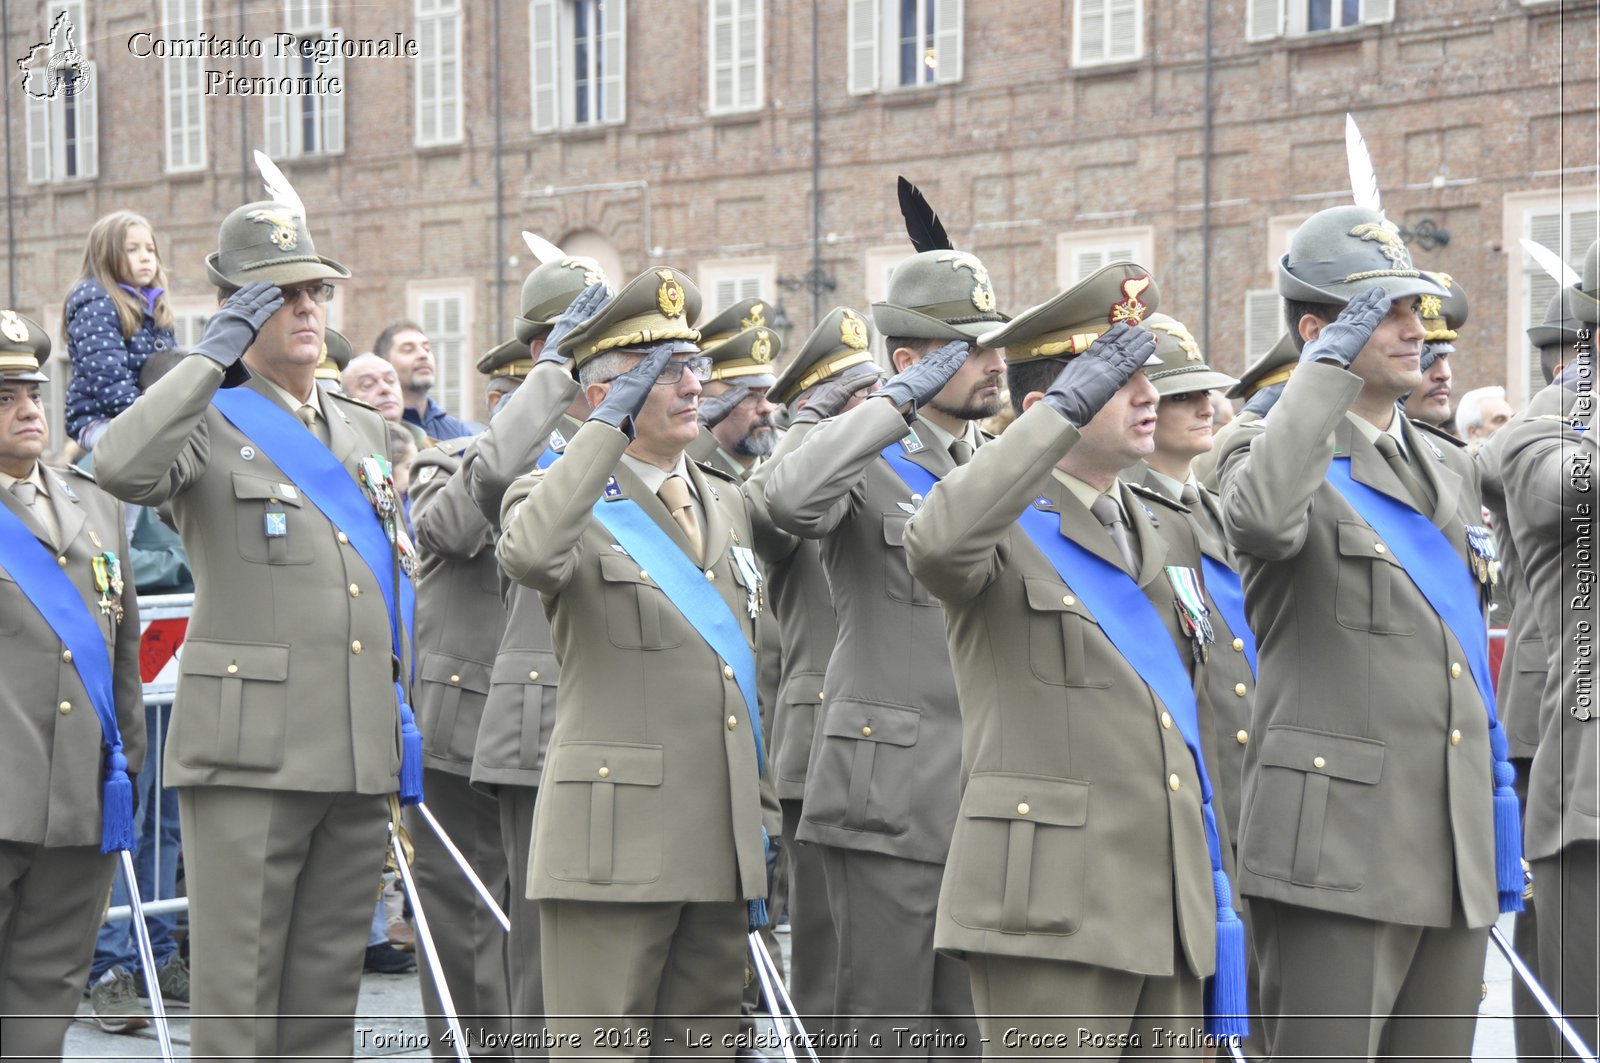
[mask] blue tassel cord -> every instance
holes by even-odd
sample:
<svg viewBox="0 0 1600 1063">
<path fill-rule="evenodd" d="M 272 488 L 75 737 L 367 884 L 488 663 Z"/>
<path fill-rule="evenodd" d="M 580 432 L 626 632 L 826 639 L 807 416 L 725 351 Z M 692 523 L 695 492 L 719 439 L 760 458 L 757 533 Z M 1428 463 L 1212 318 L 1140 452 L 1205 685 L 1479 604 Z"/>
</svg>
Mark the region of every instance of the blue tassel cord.
<svg viewBox="0 0 1600 1063">
<path fill-rule="evenodd" d="M 1496 874 L 1500 913 L 1524 911 L 1523 890 L 1521 819 L 1519 803 L 1512 788 L 1516 770 L 1505 760 L 1497 759 L 1494 765 L 1495 786 L 1493 798 L 1494 823 L 1496 846 Z"/>
<path fill-rule="evenodd" d="M 103 786 L 102 834 L 101 853 L 107 853 L 132 849 L 135 844 L 132 783 L 127 773 L 127 761 L 119 746 L 107 755 L 105 779 Z"/>
<path fill-rule="evenodd" d="M 414 805 L 423 801 L 423 748 L 422 735 L 416 724 L 413 710 L 406 701 L 403 689 L 397 682 L 396 689 L 402 726 L 402 759 L 399 781 L 400 800 L 402 805 Z"/>
<path fill-rule="evenodd" d="M 1213 871 L 1213 883 L 1218 915 L 1215 972 L 1205 986 L 1206 1033 L 1217 1038 L 1244 1038 L 1249 1034 L 1247 988 L 1246 939 L 1244 925 L 1233 908 L 1230 888 L 1225 872 L 1219 869 Z"/>
</svg>

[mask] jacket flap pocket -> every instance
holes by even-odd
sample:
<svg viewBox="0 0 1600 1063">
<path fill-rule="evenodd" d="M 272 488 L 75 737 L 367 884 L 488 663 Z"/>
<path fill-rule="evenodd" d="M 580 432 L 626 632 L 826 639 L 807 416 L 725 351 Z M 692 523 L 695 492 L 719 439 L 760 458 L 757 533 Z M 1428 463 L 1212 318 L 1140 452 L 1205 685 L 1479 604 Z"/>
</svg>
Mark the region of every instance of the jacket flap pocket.
<svg viewBox="0 0 1600 1063">
<path fill-rule="evenodd" d="M 421 663 L 420 677 L 422 681 L 457 686 L 480 693 L 486 693 L 490 683 L 491 664 L 453 656 L 434 651 L 426 653 Z"/>
<path fill-rule="evenodd" d="M 181 647 L 180 670 L 182 674 L 201 675 L 248 680 L 284 682 L 288 677 L 289 647 L 282 645 L 233 643 L 188 638 Z"/>
<path fill-rule="evenodd" d="M 920 723 L 920 713 L 915 709 L 871 703 L 839 700 L 829 706 L 824 724 L 824 735 L 887 743 L 900 746 L 910 746 L 916 744 Z"/>
<path fill-rule="evenodd" d="M 1373 529 L 1361 522 L 1341 520 L 1338 524 L 1338 542 L 1337 547 L 1340 554 L 1347 557 L 1357 557 L 1379 560 L 1398 565 L 1387 546 Z"/>
<path fill-rule="evenodd" d="M 964 814 L 970 818 L 1006 819 L 1036 822 L 1060 826 L 1082 826 L 1086 822 L 1090 783 L 1083 781 L 1007 773 L 975 773 L 970 777 L 962 803 Z"/>
<path fill-rule="evenodd" d="M 660 786 L 663 780 L 663 747 L 659 745 L 601 742 L 568 741 L 560 743 L 551 753 L 547 760 L 545 775 L 557 782 L 603 782 L 624 785 Z"/>
<path fill-rule="evenodd" d="M 1514 649 L 1514 670 L 1520 672 L 1545 672 L 1550 668 L 1545 643 L 1539 634 L 1520 637 Z"/>
<path fill-rule="evenodd" d="M 1385 743 L 1376 740 L 1283 726 L 1275 726 L 1268 729 L 1260 754 L 1261 765 L 1288 768 L 1368 784 L 1374 784 L 1380 781 L 1385 753 Z"/>
<path fill-rule="evenodd" d="M 1025 577 L 1024 581 L 1028 606 L 1034 610 L 1045 611 L 1073 612 L 1092 622 L 1093 617 L 1079 597 L 1059 581 L 1041 577 Z"/>
<path fill-rule="evenodd" d="M 784 682 L 779 698 L 781 704 L 795 705 L 818 704 L 823 700 L 825 677 L 823 672 L 794 672 Z"/>
<path fill-rule="evenodd" d="M 903 547 L 904 529 L 909 516 L 901 514 L 885 514 L 884 519 L 884 540 L 886 544 L 895 547 Z"/>
<path fill-rule="evenodd" d="M 525 684 L 554 685 L 559 677 L 555 654 L 547 652 L 529 650 L 505 652 L 498 655 L 492 669 L 491 682 L 495 684 Z"/>
<path fill-rule="evenodd" d="M 626 554 L 606 553 L 599 556 L 601 577 L 606 581 L 653 585 L 647 573 L 636 560 Z"/>
<path fill-rule="evenodd" d="M 284 481 L 270 479 L 233 471 L 231 475 L 235 498 L 243 500 L 273 500 L 292 507 L 302 507 L 302 498 L 300 492 L 295 486 Z"/>
</svg>

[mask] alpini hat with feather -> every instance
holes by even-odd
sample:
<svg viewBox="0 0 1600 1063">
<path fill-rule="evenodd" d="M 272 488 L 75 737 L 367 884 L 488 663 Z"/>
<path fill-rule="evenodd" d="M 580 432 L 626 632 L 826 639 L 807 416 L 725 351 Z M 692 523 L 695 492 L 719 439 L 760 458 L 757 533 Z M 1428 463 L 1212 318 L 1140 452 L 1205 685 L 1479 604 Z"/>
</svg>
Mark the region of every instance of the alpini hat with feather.
<svg viewBox="0 0 1600 1063">
<path fill-rule="evenodd" d="M 980 335 L 1011 319 L 997 310 L 995 294 L 986 267 L 976 255 L 955 249 L 943 226 L 917 188 L 902 176 L 899 180 L 899 201 L 916 255 L 899 264 L 891 274 L 886 300 L 871 305 L 873 324 L 883 336 L 890 338 L 977 340 Z"/>
<path fill-rule="evenodd" d="M 206 258 L 207 278 L 217 287 L 237 289 L 256 281 L 267 281 L 280 286 L 317 280 L 346 279 L 352 275 L 345 266 L 316 252 L 307 224 L 305 207 L 276 166 L 258 150 L 255 158 L 266 179 L 269 199 L 245 204 L 231 212 L 219 227 L 218 249 Z"/>
</svg>

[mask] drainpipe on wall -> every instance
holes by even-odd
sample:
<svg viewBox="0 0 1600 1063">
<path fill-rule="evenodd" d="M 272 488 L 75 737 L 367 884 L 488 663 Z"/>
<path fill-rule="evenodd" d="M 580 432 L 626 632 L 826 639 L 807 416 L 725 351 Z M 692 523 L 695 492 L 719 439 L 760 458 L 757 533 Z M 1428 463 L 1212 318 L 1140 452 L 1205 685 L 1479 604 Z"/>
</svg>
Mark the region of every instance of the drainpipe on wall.
<svg viewBox="0 0 1600 1063">
<path fill-rule="evenodd" d="M 1212 304 L 1211 295 L 1212 245 L 1211 218 L 1213 143 L 1213 50 L 1212 43 L 1213 0 L 1205 1 L 1203 140 L 1202 235 L 1202 296 L 1203 318 L 1201 326 L 1201 349 L 1215 362 L 1211 344 Z M 1247 359 L 1250 352 L 1244 352 Z"/>
<path fill-rule="evenodd" d="M 821 260 L 823 235 L 820 178 L 820 133 L 819 22 L 820 16 L 818 0 L 812 0 L 812 55 L 811 162 L 812 222 L 812 279 L 821 278 L 823 274 Z M 811 327 L 821 319 L 821 287 L 813 283 Z"/>
<path fill-rule="evenodd" d="M 6 76 L 4 80 L 4 132 L 8 287 L 7 306 L 17 306 L 16 274 L 16 257 L 17 253 L 16 228 L 14 218 L 15 196 L 13 178 L 11 76 Z M 10 56 L 11 50 L 9 39 L 9 9 L 0 7 L 0 56 Z"/>
<path fill-rule="evenodd" d="M 504 231 L 505 216 L 503 162 L 503 150 L 504 136 L 502 94 L 498 90 L 494 95 L 494 125 L 495 137 L 494 160 L 495 206 L 492 246 L 494 250 L 495 278 L 492 302 L 495 309 L 495 330 L 491 338 L 506 335 L 504 300 L 507 261 Z M 491 0 L 491 19 L 494 44 L 492 56 L 492 85 L 502 85 L 501 70 L 501 0 Z"/>
</svg>

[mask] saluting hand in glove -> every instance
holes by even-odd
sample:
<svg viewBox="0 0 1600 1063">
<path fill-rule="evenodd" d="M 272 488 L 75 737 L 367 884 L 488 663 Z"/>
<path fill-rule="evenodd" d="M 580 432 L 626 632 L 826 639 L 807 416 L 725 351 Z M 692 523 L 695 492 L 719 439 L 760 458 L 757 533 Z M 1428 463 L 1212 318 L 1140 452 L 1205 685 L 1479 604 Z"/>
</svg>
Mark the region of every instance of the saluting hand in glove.
<svg viewBox="0 0 1600 1063">
<path fill-rule="evenodd" d="M 1057 375 L 1042 399 L 1080 429 L 1103 407 L 1154 354 L 1157 340 L 1150 331 L 1120 323 L 1113 326 L 1093 343 L 1085 353 L 1069 361 Z"/>
</svg>

